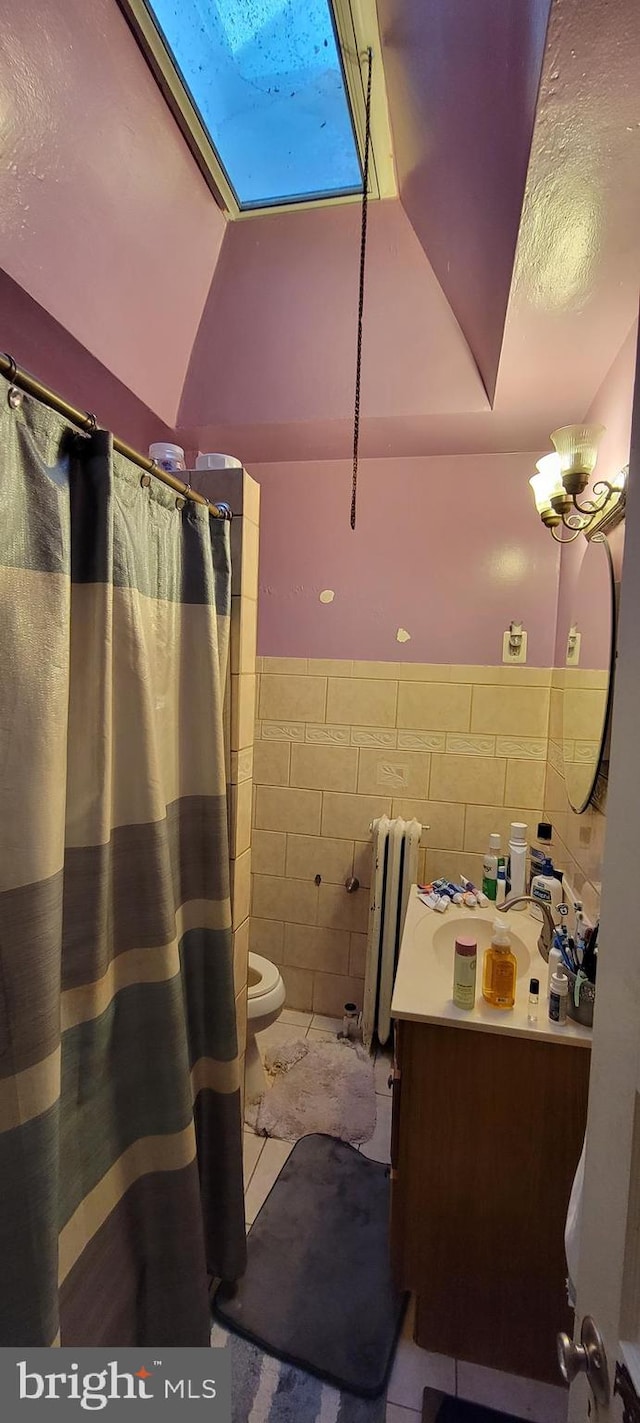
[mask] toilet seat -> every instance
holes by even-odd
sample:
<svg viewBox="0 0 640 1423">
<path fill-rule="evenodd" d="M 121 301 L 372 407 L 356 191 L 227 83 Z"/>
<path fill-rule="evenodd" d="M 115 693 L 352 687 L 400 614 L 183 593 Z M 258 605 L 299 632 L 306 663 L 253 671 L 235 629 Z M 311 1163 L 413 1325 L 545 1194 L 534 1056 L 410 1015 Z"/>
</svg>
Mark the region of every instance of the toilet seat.
<svg viewBox="0 0 640 1423">
<path fill-rule="evenodd" d="M 250 952 L 248 959 L 248 996 L 250 1000 L 258 999 L 271 992 L 276 988 L 280 979 L 280 972 L 276 965 L 264 957 Z"/>
<path fill-rule="evenodd" d="M 255 1035 L 262 1032 L 276 1022 L 284 1006 L 286 995 L 285 985 L 277 966 L 261 955 L 248 953 L 248 966 L 247 1038 L 245 1068 L 245 1101 L 249 1103 L 257 1101 L 267 1088 L 267 1081 Z"/>
</svg>

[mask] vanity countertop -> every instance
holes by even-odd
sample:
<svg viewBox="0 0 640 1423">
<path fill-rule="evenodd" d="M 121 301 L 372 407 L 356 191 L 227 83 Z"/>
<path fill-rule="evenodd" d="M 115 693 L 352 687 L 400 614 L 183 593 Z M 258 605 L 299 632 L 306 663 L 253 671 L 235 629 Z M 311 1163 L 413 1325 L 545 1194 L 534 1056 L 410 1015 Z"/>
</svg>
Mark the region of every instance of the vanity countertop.
<svg viewBox="0 0 640 1423">
<path fill-rule="evenodd" d="M 593 1031 L 569 1018 L 563 1026 L 548 1020 L 547 984 L 548 969 L 537 948 L 541 924 L 530 916 L 528 907 L 497 916 L 495 906 L 485 909 L 450 908 L 444 915 L 432 910 L 419 899 L 415 884 L 411 889 L 400 949 L 391 1008 L 392 1018 L 498 1034 L 505 1034 L 590 1048 Z M 512 946 L 518 960 L 518 975 L 515 1006 L 511 1011 L 493 1008 L 482 998 L 482 963 L 485 949 L 490 942 L 492 926 L 496 917 L 504 920 L 512 935 Z M 472 936 L 478 941 L 478 956 L 475 1007 L 468 1011 L 457 1008 L 452 1001 L 455 938 L 457 934 Z M 537 1023 L 528 1022 L 529 980 L 533 975 L 541 981 Z"/>
</svg>

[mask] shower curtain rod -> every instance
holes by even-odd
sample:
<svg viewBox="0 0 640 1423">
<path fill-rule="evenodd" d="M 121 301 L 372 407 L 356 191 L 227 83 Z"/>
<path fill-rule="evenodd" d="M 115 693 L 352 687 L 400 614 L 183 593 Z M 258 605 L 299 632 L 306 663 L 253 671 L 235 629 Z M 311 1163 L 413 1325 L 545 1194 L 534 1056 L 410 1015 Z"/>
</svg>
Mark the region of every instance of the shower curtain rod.
<svg viewBox="0 0 640 1423">
<path fill-rule="evenodd" d="M 98 428 L 96 417 L 92 414 L 77 410 L 56 393 L 44 385 L 24 369 L 20 367 L 10 355 L 0 352 L 0 372 L 6 376 L 10 382 L 49 406 L 72 423 L 89 433 Z M 113 437 L 113 448 L 139 467 L 171 488 L 184 498 L 205 506 L 213 516 L 219 519 L 232 519 L 231 511 L 227 506 L 211 504 L 199 493 L 167 471 L 161 470 L 156 463 L 117 438 Z"/>
</svg>

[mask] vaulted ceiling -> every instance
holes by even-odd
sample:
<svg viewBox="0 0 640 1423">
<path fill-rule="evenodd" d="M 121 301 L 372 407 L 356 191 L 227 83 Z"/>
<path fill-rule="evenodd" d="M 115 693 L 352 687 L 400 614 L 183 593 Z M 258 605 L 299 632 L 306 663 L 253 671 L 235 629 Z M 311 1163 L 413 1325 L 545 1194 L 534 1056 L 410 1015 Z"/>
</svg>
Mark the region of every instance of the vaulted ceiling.
<svg viewBox="0 0 640 1423">
<path fill-rule="evenodd" d="M 463 0 L 429 0 L 428 4 L 404 0 L 378 0 L 400 196 L 406 212 L 467 339 L 491 399 L 494 393 L 520 222 L 551 0 L 487 0 L 470 5 Z"/>
<path fill-rule="evenodd" d="M 400 201 L 372 204 L 366 296 L 361 445 L 365 455 L 413 454 L 447 450 L 536 448 L 555 424 L 582 418 L 637 315 L 640 243 L 640 7 L 631 0 L 401 0 L 377 0 Z M 185 386 L 179 422 L 202 447 L 233 448 L 246 460 L 336 457 L 349 452 L 357 288 L 358 214 L 353 206 L 271 216 L 228 225 Z"/>
</svg>

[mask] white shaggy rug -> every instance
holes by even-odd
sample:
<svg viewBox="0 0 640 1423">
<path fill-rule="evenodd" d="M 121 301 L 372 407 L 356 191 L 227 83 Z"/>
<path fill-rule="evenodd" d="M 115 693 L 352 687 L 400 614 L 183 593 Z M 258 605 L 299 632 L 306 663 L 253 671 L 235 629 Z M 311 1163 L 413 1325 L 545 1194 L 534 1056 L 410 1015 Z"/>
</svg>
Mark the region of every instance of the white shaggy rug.
<svg viewBox="0 0 640 1423">
<path fill-rule="evenodd" d="M 286 1041 L 266 1051 L 265 1068 L 273 1082 L 257 1103 L 246 1105 L 246 1120 L 257 1133 L 293 1142 L 311 1133 L 325 1133 L 357 1146 L 369 1141 L 375 1132 L 376 1106 L 373 1060 L 361 1045 L 337 1039 L 311 1043 L 307 1040 Z"/>
</svg>

